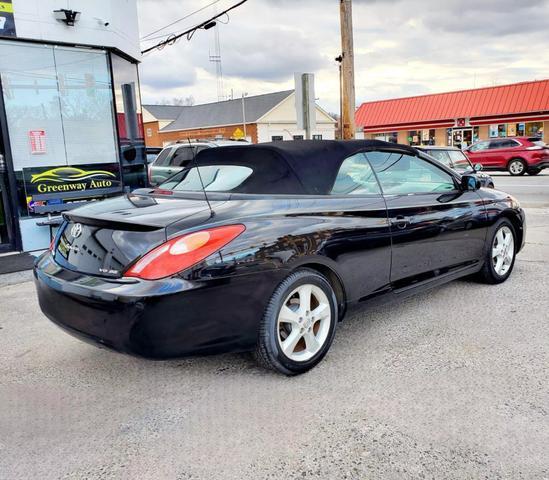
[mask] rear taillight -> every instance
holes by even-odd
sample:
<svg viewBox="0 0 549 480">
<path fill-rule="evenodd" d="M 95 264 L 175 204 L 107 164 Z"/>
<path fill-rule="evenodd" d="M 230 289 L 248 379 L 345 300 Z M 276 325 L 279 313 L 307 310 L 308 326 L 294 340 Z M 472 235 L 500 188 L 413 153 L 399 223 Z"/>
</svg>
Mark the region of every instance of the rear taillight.
<svg viewBox="0 0 549 480">
<path fill-rule="evenodd" d="M 51 241 L 50 243 L 49 250 L 51 252 L 53 252 L 55 247 L 56 237 L 54 236 Z"/>
<path fill-rule="evenodd" d="M 245 229 L 245 225 L 232 225 L 199 231 L 174 238 L 152 250 L 138 261 L 126 272 L 123 276 L 140 278 L 146 280 L 156 280 L 170 276 L 191 267 L 222 248 L 241 234 Z"/>
</svg>

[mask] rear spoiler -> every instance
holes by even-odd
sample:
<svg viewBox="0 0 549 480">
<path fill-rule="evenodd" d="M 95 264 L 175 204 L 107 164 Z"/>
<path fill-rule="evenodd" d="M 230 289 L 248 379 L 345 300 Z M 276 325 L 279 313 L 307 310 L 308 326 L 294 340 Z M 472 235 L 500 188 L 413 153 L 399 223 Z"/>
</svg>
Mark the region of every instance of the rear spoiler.
<svg viewBox="0 0 549 480">
<path fill-rule="evenodd" d="M 140 224 L 132 223 L 128 222 L 116 221 L 98 218 L 80 216 L 70 212 L 63 212 L 63 218 L 67 221 L 82 223 L 82 224 L 89 225 L 116 230 L 120 230 L 142 232 L 147 232 L 159 230 L 164 230 L 164 226 Z"/>
</svg>

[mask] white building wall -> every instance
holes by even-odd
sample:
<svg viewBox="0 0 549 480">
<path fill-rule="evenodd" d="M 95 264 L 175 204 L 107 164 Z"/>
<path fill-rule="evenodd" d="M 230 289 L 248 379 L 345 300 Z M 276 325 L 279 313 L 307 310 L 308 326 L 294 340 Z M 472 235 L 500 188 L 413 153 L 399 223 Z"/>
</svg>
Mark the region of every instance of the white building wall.
<svg viewBox="0 0 549 480">
<path fill-rule="evenodd" d="M 294 135 L 301 135 L 305 138 L 305 130 L 297 128 L 297 116 L 295 104 L 295 93 L 291 95 L 269 112 L 262 117 L 258 122 L 258 139 L 259 143 L 268 142 L 272 141 L 272 136 L 282 136 L 284 140 L 292 140 Z M 316 117 L 317 125 L 310 135 L 322 135 L 322 139 L 329 140 L 335 139 L 335 121 L 320 108 L 316 107 Z"/>
<path fill-rule="evenodd" d="M 301 135 L 305 138 L 305 130 L 297 129 L 296 123 L 279 123 L 275 124 L 258 124 L 258 143 L 271 142 L 273 136 L 282 136 L 284 140 L 293 140 L 293 135 Z M 310 133 L 313 135 L 322 135 L 323 140 L 335 140 L 335 127 L 332 125 L 327 125 L 317 124 L 317 128 Z"/>
<path fill-rule="evenodd" d="M 59 42 L 75 43 L 81 45 L 90 45 L 114 47 L 136 59 L 140 60 L 139 37 L 137 11 L 137 0 L 13 0 L 14 17 L 17 37 L 22 38 Z M 79 21 L 73 26 L 68 26 L 54 18 L 53 11 L 63 8 L 81 12 Z M 102 24 L 109 21 L 107 26 Z"/>
</svg>

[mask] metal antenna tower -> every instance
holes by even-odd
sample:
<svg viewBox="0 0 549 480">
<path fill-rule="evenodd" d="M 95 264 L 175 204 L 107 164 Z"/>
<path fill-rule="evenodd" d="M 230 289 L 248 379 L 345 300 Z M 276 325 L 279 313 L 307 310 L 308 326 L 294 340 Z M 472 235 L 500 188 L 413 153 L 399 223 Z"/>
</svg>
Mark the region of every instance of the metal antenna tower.
<svg viewBox="0 0 549 480">
<path fill-rule="evenodd" d="M 215 63 L 216 67 L 217 91 L 218 101 L 222 101 L 225 100 L 223 80 L 222 63 L 221 49 L 220 42 L 220 38 L 218 24 L 217 22 L 214 28 L 214 38 L 215 42 L 214 47 L 214 52 L 213 56 L 210 51 L 209 59 L 211 63 Z"/>
</svg>

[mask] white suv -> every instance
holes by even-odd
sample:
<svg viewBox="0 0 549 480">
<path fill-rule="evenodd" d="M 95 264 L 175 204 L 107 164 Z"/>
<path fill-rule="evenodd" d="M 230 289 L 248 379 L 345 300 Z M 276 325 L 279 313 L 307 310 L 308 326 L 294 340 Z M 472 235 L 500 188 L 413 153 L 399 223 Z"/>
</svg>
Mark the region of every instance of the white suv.
<svg viewBox="0 0 549 480">
<path fill-rule="evenodd" d="M 180 142 L 165 147 L 150 165 L 148 170 L 149 182 L 151 186 L 157 186 L 186 167 L 193 160 L 195 155 L 202 150 L 209 148 L 224 146 L 248 144 L 248 142 L 231 140 L 193 141 L 190 142 L 181 140 Z"/>
</svg>

